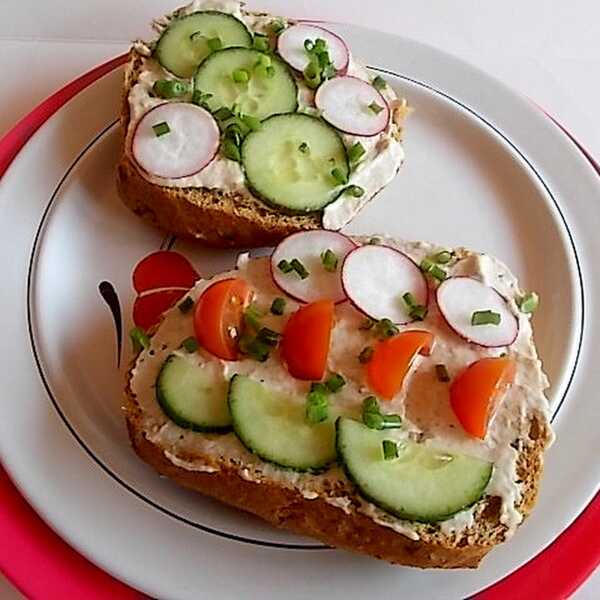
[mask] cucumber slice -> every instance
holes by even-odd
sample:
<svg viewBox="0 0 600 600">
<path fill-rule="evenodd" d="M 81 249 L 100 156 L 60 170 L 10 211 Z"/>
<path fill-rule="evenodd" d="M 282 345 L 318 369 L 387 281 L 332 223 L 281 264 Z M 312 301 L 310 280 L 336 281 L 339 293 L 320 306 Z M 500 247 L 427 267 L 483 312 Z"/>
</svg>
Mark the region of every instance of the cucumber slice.
<svg viewBox="0 0 600 600">
<path fill-rule="evenodd" d="M 272 77 L 263 76 L 256 72 L 255 67 L 267 56 L 258 51 L 242 48 L 231 48 L 214 53 L 203 62 L 196 73 L 194 87 L 203 93 L 212 94 L 207 103 L 209 108 L 213 111 L 224 106 L 230 108 L 237 104 L 241 112 L 255 117 L 261 120 L 271 115 L 295 111 L 297 107 L 297 86 L 289 69 L 281 60 L 274 56 L 269 57 Z M 233 77 L 233 72 L 245 71 L 249 81 L 237 83 Z"/>
<path fill-rule="evenodd" d="M 231 379 L 229 391 L 229 404 L 234 430 L 241 442 L 252 452 L 265 461 L 293 470 L 316 472 L 322 470 L 336 459 L 335 442 L 335 426 L 332 418 L 318 424 L 310 424 L 305 421 L 305 403 L 292 399 L 284 394 L 271 390 L 262 384 L 245 376 L 236 375 Z"/>
<path fill-rule="evenodd" d="M 331 173 L 337 168 L 343 180 L 347 180 L 349 170 L 345 147 L 338 133 L 322 120 L 305 114 L 298 113 L 273 116 L 263 122 L 260 129 L 249 134 L 242 144 L 242 161 L 249 187 L 266 201 L 295 213 L 305 213 L 319 210 L 334 200 L 343 188 Z"/>
<path fill-rule="evenodd" d="M 201 11 L 173 20 L 158 41 L 155 52 L 155 56 L 162 66 L 180 78 L 188 78 L 192 76 L 200 63 L 212 52 L 209 46 L 208 40 L 218 38 L 222 48 L 233 47 L 252 47 L 252 36 L 244 24 L 232 15 L 215 11 Z"/>
<path fill-rule="evenodd" d="M 390 432 L 370 429 L 361 423 L 347 418 L 340 418 L 336 423 L 336 442 L 339 459 L 343 464 L 348 477 L 355 483 L 363 497 L 387 512 L 403 519 L 424 522 L 435 522 L 447 519 L 456 513 L 469 507 L 481 498 L 492 474 L 493 464 L 482 460 L 459 454 L 451 454 L 410 441 L 399 442 L 397 459 L 383 460 L 382 441 L 392 439 Z"/>
<path fill-rule="evenodd" d="M 201 432 L 213 432 L 218 433 L 231 431 L 231 420 L 227 403 L 227 383 L 211 364 L 200 365 L 180 355 L 170 354 L 163 364 L 156 381 L 156 398 L 165 414 L 179 426 L 188 429 Z"/>
</svg>

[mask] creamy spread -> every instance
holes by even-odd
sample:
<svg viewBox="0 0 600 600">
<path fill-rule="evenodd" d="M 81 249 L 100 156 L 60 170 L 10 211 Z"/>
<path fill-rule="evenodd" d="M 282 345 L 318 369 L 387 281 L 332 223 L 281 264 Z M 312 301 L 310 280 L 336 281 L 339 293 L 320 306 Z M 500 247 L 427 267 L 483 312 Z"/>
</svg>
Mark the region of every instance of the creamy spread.
<svg viewBox="0 0 600 600">
<path fill-rule="evenodd" d="M 363 188 L 365 192 L 359 199 L 348 194 L 343 194 L 323 209 L 322 224 L 324 228 L 336 230 L 348 223 L 367 202 L 393 179 L 404 159 L 404 152 L 400 140 L 401 126 L 406 110 L 406 102 L 399 100 L 389 85 L 381 92 L 390 106 L 392 116 L 386 130 L 375 136 L 369 137 L 340 134 L 347 148 L 359 140 L 366 151 L 360 163 L 350 174 L 349 183 Z M 192 176 L 175 179 L 158 177 L 139 169 L 140 174 L 151 183 L 169 187 L 196 187 L 215 188 L 244 195 L 250 195 L 241 165 L 218 154 L 210 164 Z M 125 146 L 128 153 L 137 122 L 148 110 L 166 101 L 152 95 L 152 86 L 158 79 L 177 79 L 151 57 L 151 48 L 154 42 L 147 43 L 136 41 L 133 48 L 143 57 L 143 65 L 136 83 L 131 89 L 128 97 L 130 117 Z M 201 10 L 215 10 L 231 14 L 243 21 L 251 32 L 266 33 L 274 16 L 250 14 L 242 10 L 243 3 L 237 0 L 195 0 L 190 4 L 167 17 L 153 21 L 158 34 L 164 30 L 172 17 L 185 15 Z M 306 86 L 301 78 L 297 78 L 299 111 L 309 112 L 315 111 L 313 102 L 314 92 Z M 350 54 L 348 74 L 367 81 L 371 80 L 366 69 L 355 61 Z"/>
<path fill-rule="evenodd" d="M 513 275 L 496 259 L 459 248 L 455 252 L 456 262 L 447 267 L 448 275 L 468 275 L 491 285 L 505 297 L 519 321 L 519 335 L 510 347 L 486 348 L 465 342 L 445 324 L 434 301 L 430 301 L 426 320 L 400 328 L 430 330 L 436 337 L 431 358 L 417 360 L 399 393 L 385 405 L 385 411 L 402 415 L 403 428 L 389 435 L 417 437 L 424 443 L 443 450 L 479 457 L 494 464 L 493 474 L 485 494 L 501 498 L 500 520 L 511 534 L 523 518 L 517 509 L 522 490 L 517 474 L 518 440 L 527 440 L 531 417 L 535 416 L 541 423 L 548 424 L 548 404 L 543 392 L 548 385 L 534 346 L 529 315 L 519 312 L 514 298 L 522 294 Z M 306 498 L 324 497 L 328 503 L 347 512 L 354 508 L 381 524 L 413 539 L 418 539 L 418 525 L 396 518 L 356 496 L 340 467 L 336 465 L 317 475 L 289 471 L 264 462 L 248 451 L 233 433 L 221 435 L 195 433 L 181 428 L 166 418 L 155 399 L 154 386 L 162 362 L 187 337 L 193 334 L 192 316 L 175 308 L 167 312 L 148 349 L 140 354 L 132 371 L 131 388 L 143 412 L 143 427 L 148 440 L 160 444 L 169 460 L 183 468 L 196 471 L 216 471 L 225 463 L 236 466 L 244 479 L 260 482 L 267 479 L 296 489 Z M 448 385 L 437 380 L 434 364 L 444 363 L 451 377 L 473 362 L 486 356 L 497 356 L 507 351 L 517 364 L 515 381 L 503 398 L 483 441 L 468 436 L 456 419 L 448 401 Z M 373 334 L 358 327 L 365 318 L 348 301 L 336 306 L 335 319 L 327 365 L 330 371 L 340 373 L 347 383 L 331 400 L 349 413 L 359 415 L 362 399 L 370 392 L 365 383 L 363 367 L 357 358 L 362 348 L 373 343 Z M 233 362 L 218 360 L 201 349 L 194 354 L 176 351 L 187 360 L 200 364 L 210 363 L 226 381 L 235 373 L 247 375 L 274 389 L 289 393 L 291 401 L 304 402 L 311 383 L 291 378 L 275 351 L 264 364 L 248 358 Z M 247 254 L 241 254 L 235 270 L 218 275 L 215 280 L 235 276 L 245 279 L 255 291 L 255 303 L 266 308 L 282 293 L 271 280 L 268 257 L 250 259 Z M 438 525 L 445 534 L 469 530 L 483 505 L 481 501 L 469 509 Z M 396 243 L 386 239 L 385 243 L 401 250 L 417 262 L 441 249 L 423 242 Z M 286 318 L 268 314 L 262 319 L 265 326 L 281 331 Z M 189 294 L 195 300 L 212 281 L 201 280 Z M 286 316 L 300 305 L 287 298 Z"/>
</svg>

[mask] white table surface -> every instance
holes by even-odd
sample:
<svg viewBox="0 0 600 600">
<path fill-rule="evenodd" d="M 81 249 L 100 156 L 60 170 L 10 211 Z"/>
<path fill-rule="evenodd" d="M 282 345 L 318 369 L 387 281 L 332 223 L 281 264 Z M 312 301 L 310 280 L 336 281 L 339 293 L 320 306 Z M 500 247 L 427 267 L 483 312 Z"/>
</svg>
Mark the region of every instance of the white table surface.
<svg viewBox="0 0 600 600">
<path fill-rule="evenodd" d="M 560 122 L 600 161 L 600 120 L 598 107 L 600 98 L 600 3 L 595 0 L 506 0 L 494 3 L 477 0 L 302 0 L 248 0 L 249 7 L 290 15 L 354 23 L 416 39 L 456 55 L 480 67 L 530 98 Z M 70 80 L 100 63 L 126 50 L 128 40 L 145 34 L 149 19 L 175 7 L 178 0 L 88 0 L 81 2 L 60 0 L 0 0 L 0 55 L 3 59 L 2 109 L 0 113 L 0 136 L 44 98 Z M 600 597 L 600 568 L 575 595 L 576 600 L 594 600 Z M 0 574 L 0 600 L 22 597 Z"/>
</svg>

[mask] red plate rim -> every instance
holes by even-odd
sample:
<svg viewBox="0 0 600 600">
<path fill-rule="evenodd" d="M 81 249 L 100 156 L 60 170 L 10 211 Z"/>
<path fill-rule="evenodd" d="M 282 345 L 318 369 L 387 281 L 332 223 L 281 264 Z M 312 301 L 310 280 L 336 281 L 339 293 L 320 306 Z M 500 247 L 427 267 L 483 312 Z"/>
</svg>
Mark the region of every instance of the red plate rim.
<svg viewBox="0 0 600 600">
<path fill-rule="evenodd" d="M 141 594 L 110 576 L 63 541 L 31 508 L 0 465 L 0 536 L 5 542 L 0 547 L 0 569 L 16 587 L 28 597 L 84 597 L 89 599 L 122 598 L 143 598 Z M 600 563 L 600 536 L 591 534 L 600 527 L 600 494 L 597 495 L 575 521 L 546 548 L 512 573 L 474 596 L 475 600 L 503 600 L 508 597 L 516 600 L 536 597 L 567 598 L 586 580 Z M 6 171 L 17 154 L 38 129 L 58 110 L 82 90 L 127 61 L 127 54 L 122 54 L 102 64 L 79 77 L 43 101 L 0 139 L 0 179 Z M 571 140 L 600 176 L 600 167 L 587 150 L 559 123 L 549 114 L 545 113 Z M 30 576 L 31 564 L 38 565 L 35 579 Z"/>
</svg>

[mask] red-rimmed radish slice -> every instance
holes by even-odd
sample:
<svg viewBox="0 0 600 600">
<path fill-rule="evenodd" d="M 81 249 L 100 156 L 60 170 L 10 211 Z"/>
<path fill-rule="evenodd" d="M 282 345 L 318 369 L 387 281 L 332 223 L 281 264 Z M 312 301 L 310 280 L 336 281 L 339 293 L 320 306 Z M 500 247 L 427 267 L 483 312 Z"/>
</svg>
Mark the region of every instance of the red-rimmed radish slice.
<svg viewBox="0 0 600 600">
<path fill-rule="evenodd" d="M 313 302 L 320 299 L 329 299 L 336 303 L 344 301 L 346 297 L 341 281 L 341 266 L 348 253 L 357 247 L 354 242 L 344 235 L 338 232 L 322 230 L 315 230 L 292 234 L 284 239 L 276 248 L 271 257 L 271 270 L 273 279 L 277 286 L 290 296 L 302 302 Z M 284 273 L 278 266 L 281 260 L 285 260 L 289 262 L 294 258 L 298 259 L 309 272 L 309 276 L 302 280 L 295 271 Z M 321 253 L 331 250 L 336 256 L 338 261 L 336 271 L 326 271 L 321 258 Z"/>
<path fill-rule="evenodd" d="M 357 309 L 376 320 L 387 318 L 398 324 L 404 324 L 412 321 L 409 315 L 409 308 L 403 298 L 404 293 L 410 292 L 418 305 L 426 306 L 428 301 L 428 289 L 426 280 L 419 268 L 408 256 L 393 248 L 381 245 L 363 245 L 348 254 L 342 268 L 342 283 L 347 296 Z"/>
<path fill-rule="evenodd" d="M 375 136 L 388 126 L 390 115 L 389 107 L 381 94 L 369 83 L 361 79 L 350 76 L 342 76 L 328 80 L 321 84 L 317 90 L 315 97 L 315 104 L 321 112 L 323 119 L 339 130 L 351 134 L 361 136 Z"/>
<path fill-rule="evenodd" d="M 309 63 L 309 56 L 304 46 L 305 40 L 309 40 L 314 43 L 317 38 L 326 41 L 330 59 L 337 72 L 345 72 L 348 66 L 350 56 L 348 48 L 343 40 L 336 34 L 322 27 L 305 23 L 299 23 L 286 29 L 278 36 L 277 49 L 281 57 L 294 69 L 298 71 L 303 71 Z"/>
<path fill-rule="evenodd" d="M 133 157 L 141 169 L 158 177 L 175 179 L 193 175 L 200 171 L 212 161 L 218 149 L 220 135 L 218 125 L 210 113 L 204 109 L 191 103 L 177 102 L 166 102 L 155 107 L 146 113 L 140 120 L 133 135 L 132 148 Z M 161 129 L 167 132 L 160 135 Z"/>
<path fill-rule="evenodd" d="M 450 328 L 467 341 L 486 347 L 508 346 L 513 343 L 519 332 L 518 320 L 511 310 L 506 300 L 493 288 L 475 279 L 468 277 L 452 277 L 441 283 L 437 290 L 437 301 L 440 311 Z M 500 324 L 471 325 L 473 312 L 489 310 L 500 315 Z"/>
<path fill-rule="evenodd" d="M 138 262 L 134 269 L 132 276 L 133 287 L 139 293 L 160 288 L 192 288 L 200 277 L 187 258 L 177 252 L 162 250 L 148 255 Z"/>
</svg>

